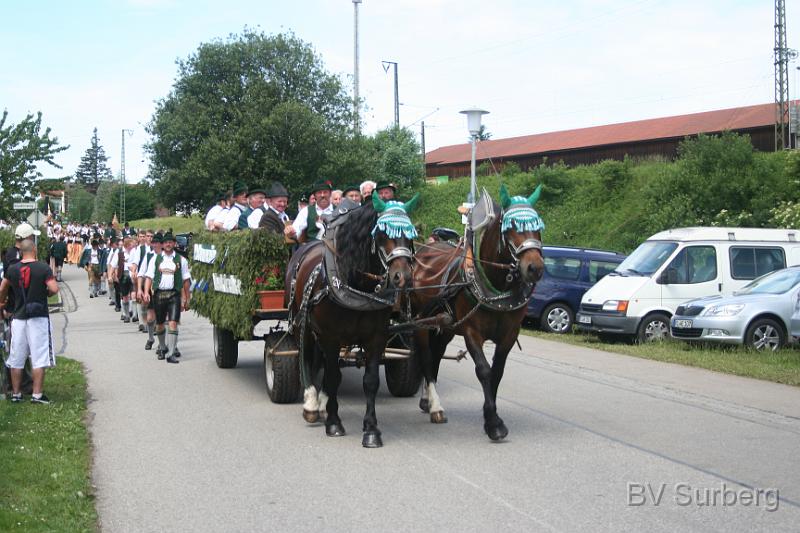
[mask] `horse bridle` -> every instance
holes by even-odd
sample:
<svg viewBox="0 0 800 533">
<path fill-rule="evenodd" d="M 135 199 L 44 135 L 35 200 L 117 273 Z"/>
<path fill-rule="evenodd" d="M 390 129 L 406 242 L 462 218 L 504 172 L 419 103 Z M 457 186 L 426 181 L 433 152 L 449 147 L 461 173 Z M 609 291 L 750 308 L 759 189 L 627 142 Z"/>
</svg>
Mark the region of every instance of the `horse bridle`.
<svg viewBox="0 0 800 533">
<path fill-rule="evenodd" d="M 520 255 L 530 250 L 538 250 L 541 255 L 542 249 L 542 243 L 540 240 L 532 238 L 527 238 L 521 243 L 518 246 L 506 238 L 506 233 L 501 231 L 501 242 L 510 250 L 512 257 L 511 271 L 507 277 L 519 276 L 519 265 Z M 501 220 L 515 209 L 521 209 L 519 208 L 514 208 L 503 212 Z M 510 282 L 511 278 L 506 280 Z"/>
<path fill-rule="evenodd" d="M 376 246 L 375 238 L 373 241 L 373 253 L 377 247 L 378 256 L 384 269 L 388 271 L 390 263 L 394 260 L 403 257 L 409 259 L 412 263 L 414 259 L 414 254 L 413 249 L 403 246 L 396 246 L 391 252 L 387 254 L 383 246 Z"/>
</svg>

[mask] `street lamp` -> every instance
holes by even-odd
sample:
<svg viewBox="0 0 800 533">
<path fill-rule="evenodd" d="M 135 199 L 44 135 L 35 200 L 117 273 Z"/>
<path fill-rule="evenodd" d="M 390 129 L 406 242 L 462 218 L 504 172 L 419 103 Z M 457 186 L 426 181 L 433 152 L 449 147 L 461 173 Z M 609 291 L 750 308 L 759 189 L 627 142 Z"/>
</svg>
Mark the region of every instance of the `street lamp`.
<svg viewBox="0 0 800 533">
<path fill-rule="evenodd" d="M 477 108 L 470 108 L 472 109 L 463 110 L 459 113 L 467 115 L 468 124 L 468 128 L 471 138 L 471 174 L 470 193 L 468 198 L 468 202 L 474 204 L 477 198 L 476 183 L 476 142 L 481 129 L 481 116 L 490 112 Z"/>
</svg>

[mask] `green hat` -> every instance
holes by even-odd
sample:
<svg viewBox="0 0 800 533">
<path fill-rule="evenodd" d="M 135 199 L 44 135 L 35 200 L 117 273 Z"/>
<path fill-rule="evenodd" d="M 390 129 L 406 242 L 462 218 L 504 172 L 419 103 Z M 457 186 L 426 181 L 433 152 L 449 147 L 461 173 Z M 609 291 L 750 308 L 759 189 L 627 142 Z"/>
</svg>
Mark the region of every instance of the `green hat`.
<svg viewBox="0 0 800 533">
<path fill-rule="evenodd" d="M 318 191 L 324 190 L 331 191 L 332 187 L 331 181 L 327 180 L 325 181 L 321 181 L 314 184 L 310 191 L 310 195 Z"/>
<path fill-rule="evenodd" d="M 242 194 L 247 193 L 248 189 L 246 185 L 241 182 L 237 181 L 233 183 L 233 196 L 237 196 Z"/>
<path fill-rule="evenodd" d="M 393 183 L 389 182 L 379 182 L 375 188 L 376 192 L 382 189 L 389 188 L 396 192 L 397 190 L 396 186 Z"/>
<path fill-rule="evenodd" d="M 172 232 L 167 232 L 167 233 L 163 235 L 162 240 L 163 244 L 169 241 L 176 242 L 177 242 Z"/>
<path fill-rule="evenodd" d="M 266 190 L 261 188 L 256 188 L 249 190 L 247 194 L 248 197 L 255 194 L 262 194 L 266 196 L 267 194 Z"/>
<path fill-rule="evenodd" d="M 345 195 L 350 191 L 355 191 L 360 193 L 360 187 L 357 185 L 347 185 L 343 190 L 343 195 Z"/>
<path fill-rule="evenodd" d="M 160 233 L 155 233 L 152 239 L 152 242 L 155 243 L 163 243 L 163 235 L 159 232 Z"/>
</svg>

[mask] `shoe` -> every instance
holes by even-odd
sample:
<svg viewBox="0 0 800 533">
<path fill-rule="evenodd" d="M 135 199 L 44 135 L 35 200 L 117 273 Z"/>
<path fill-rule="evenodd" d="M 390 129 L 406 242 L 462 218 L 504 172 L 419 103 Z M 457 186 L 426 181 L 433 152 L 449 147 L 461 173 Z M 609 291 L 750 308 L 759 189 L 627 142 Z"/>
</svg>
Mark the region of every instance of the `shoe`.
<svg viewBox="0 0 800 533">
<path fill-rule="evenodd" d="M 173 357 L 179 358 L 181 357 L 181 353 L 180 352 L 176 347 L 173 354 L 175 356 Z"/>
<path fill-rule="evenodd" d="M 23 396 L 20 392 L 20 394 L 13 394 L 12 392 L 11 398 L 11 402 L 14 403 L 21 403 L 23 400 Z"/>
<path fill-rule="evenodd" d="M 138 329 L 139 332 L 146 332 L 146 329 L 144 325 L 143 324 L 139 324 Z"/>
<path fill-rule="evenodd" d="M 49 399 L 46 395 L 42 394 L 42 396 L 38 399 L 34 397 L 31 398 L 31 403 L 38 404 L 50 404 L 50 400 Z"/>
<path fill-rule="evenodd" d="M 165 355 L 163 352 L 159 351 L 157 351 L 157 359 L 159 360 L 163 360 L 165 359 Z"/>
<path fill-rule="evenodd" d="M 117 306 L 115 306 L 114 311 L 118 313 L 121 312 L 121 308 Z"/>
<path fill-rule="evenodd" d="M 165 360 L 169 363 L 173 363 L 175 364 L 179 363 L 179 360 L 173 355 L 169 357 Z"/>
<path fill-rule="evenodd" d="M 104 291 L 102 290 L 98 293 L 101 295 L 106 295 L 107 293 L 107 291 Z"/>
<path fill-rule="evenodd" d="M 124 316 L 123 315 L 122 320 L 125 323 L 130 323 L 131 321 L 130 317 Z"/>
<path fill-rule="evenodd" d="M 134 316 L 131 318 L 131 322 L 135 322 L 133 323 L 139 322 L 138 316 Z"/>
<path fill-rule="evenodd" d="M 114 306 L 115 305 L 114 301 L 109 301 L 108 305 L 110 306 Z"/>
<path fill-rule="evenodd" d="M 153 340 L 150 340 L 146 341 L 144 349 L 147 350 L 151 350 L 154 343 L 154 341 Z"/>
<path fill-rule="evenodd" d="M 90 298 L 94 298 L 95 296 L 92 294 L 89 295 Z"/>
</svg>

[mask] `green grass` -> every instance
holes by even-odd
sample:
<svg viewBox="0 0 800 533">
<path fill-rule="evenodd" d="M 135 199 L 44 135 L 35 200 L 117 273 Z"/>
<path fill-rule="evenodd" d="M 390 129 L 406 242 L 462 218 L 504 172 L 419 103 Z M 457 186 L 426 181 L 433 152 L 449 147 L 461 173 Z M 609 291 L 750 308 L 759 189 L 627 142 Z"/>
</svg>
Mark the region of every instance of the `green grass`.
<svg viewBox="0 0 800 533">
<path fill-rule="evenodd" d="M 167 217 L 144 219 L 129 221 L 130 227 L 165 231 L 171 227 L 174 233 L 184 233 L 191 232 L 196 233 L 203 229 L 203 219 L 197 216 L 188 217 Z"/>
<path fill-rule="evenodd" d="M 59 356 L 57 368 L 47 371 L 45 382 L 45 390 L 52 403 L 48 405 L 33 405 L 28 401 L 16 405 L 7 400 L 0 400 L 0 531 L 9 532 L 96 531 L 97 517 L 90 481 L 90 453 L 88 432 L 84 423 L 86 412 L 86 383 L 80 363 Z"/>
<path fill-rule="evenodd" d="M 536 330 L 522 329 L 524 334 L 548 340 L 563 342 L 579 346 L 648 359 L 697 367 L 715 371 L 796 386 L 800 386 L 800 350 L 793 347 L 785 348 L 777 352 L 760 352 L 739 346 L 702 344 L 694 344 L 671 340 L 646 344 L 631 344 L 623 342 L 602 342 L 596 336 L 589 334 L 581 334 L 555 335 Z"/>
</svg>

